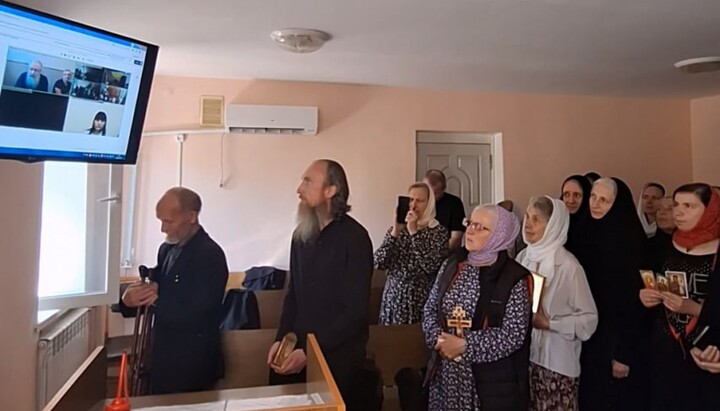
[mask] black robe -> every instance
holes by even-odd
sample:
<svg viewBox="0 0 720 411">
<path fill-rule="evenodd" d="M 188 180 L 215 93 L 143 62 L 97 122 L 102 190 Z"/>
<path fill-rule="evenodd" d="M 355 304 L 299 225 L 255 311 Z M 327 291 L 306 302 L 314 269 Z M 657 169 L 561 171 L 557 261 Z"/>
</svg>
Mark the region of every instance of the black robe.
<svg viewBox="0 0 720 411">
<path fill-rule="evenodd" d="M 223 250 L 201 227 L 183 247 L 182 251 L 170 266 L 165 265 L 173 245 L 165 243 L 159 247 L 157 267 L 158 298 L 154 306 L 155 318 L 151 348 L 150 385 L 150 394 L 159 394 L 198 391 L 211 389 L 216 381 L 224 375 L 223 356 L 219 329 L 222 313 L 222 303 L 228 276 L 228 268 Z M 124 316 L 133 317 L 137 309 L 129 308 L 121 303 L 121 310 Z"/>
<path fill-rule="evenodd" d="M 703 306 L 698 321 L 698 329 L 702 330 L 705 326 L 709 327 L 706 337 L 702 338 L 709 344 L 720 348 L 720 264 L 718 260 L 720 257 L 720 248 L 716 253 L 713 271 L 710 277 L 708 288 L 708 293 L 704 301 Z"/>
<path fill-rule="evenodd" d="M 642 359 L 639 354 L 642 343 L 641 338 L 647 339 L 640 326 L 643 309 L 638 297 L 642 282 L 639 272 L 641 263 L 643 242 L 646 237 L 637 216 L 631 193 L 626 184 L 618 179 L 614 179 L 618 187 L 616 198 L 608 213 L 599 220 L 594 219 L 588 210 L 580 217 L 575 254 L 585 271 L 592 294 L 597 307 L 599 320 L 597 329 L 591 338 L 583 343 L 581 358 L 582 372 L 580 378 L 580 410 L 637 410 L 640 405 L 636 402 L 641 378 L 638 372 L 642 367 Z M 615 379 L 612 375 L 612 359 L 630 367 L 630 378 Z"/>
<path fill-rule="evenodd" d="M 643 259 L 641 267 L 643 269 L 652 270 L 657 273 L 661 272 L 663 263 L 667 254 L 673 246 L 672 243 L 672 235 L 658 229 L 654 236 L 646 239 L 644 243 Z"/>
<path fill-rule="evenodd" d="M 716 254 L 714 268 L 709 281 L 708 293 L 704 301 L 703 306 L 698 321 L 698 329 L 702 330 L 707 326 L 709 327 L 708 331 L 703 339 L 701 349 L 708 345 L 713 345 L 720 348 L 720 263 L 718 260 L 720 257 L 720 249 Z M 707 410 L 720 410 L 720 395 L 717 394 L 720 389 L 720 374 L 712 374 L 703 370 L 699 376 L 699 382 L 704 395 L 702 401 Z"/>
<path fill-rule="evenodd" d="M 580 206 L 576 213 L 570 215 L 569 229 L 565 248 L 572 253 L 575 254 L 575 249 L 578 242 L 578 238 L 579 234 L 578 225 L 581 217 L 588 212 L 588 207 L 592 186 L 588 179 L 586 177 L 579 175 L 573 175 L 567 178 L 566 178 L 561 187 L 561 194 L 560 199 L 563 200 L 562 190 L 564 186 L 568 181 L 573 180 L 578 184 L 579 184 L 583 192 Z"/>
<path fill-rule="evenodd" d="M 305 348 L 307 334 L 314 333 L 349 410 L 362 409 L 358 405 L 365 399 L 358 393 L 359 377 L 363 369 L 369 332 L 368 319 L 371 279 L 373 271 L 373 255 L 372 244 L 366 229 L 350 216 L 346 215 L 334 220 L 322 230 L 317 237 L 304 243 L 293 239 L 290 256 L 290 280 L 288 292 L 284 301 L 280 325 L 276 340 L 281 340 L 284 335 L 291 331 L 298 335 L 297 348 Z M 270 384 L 301 382 L 305 375 L 280 376 L 271 372 Z"/>
</svg>

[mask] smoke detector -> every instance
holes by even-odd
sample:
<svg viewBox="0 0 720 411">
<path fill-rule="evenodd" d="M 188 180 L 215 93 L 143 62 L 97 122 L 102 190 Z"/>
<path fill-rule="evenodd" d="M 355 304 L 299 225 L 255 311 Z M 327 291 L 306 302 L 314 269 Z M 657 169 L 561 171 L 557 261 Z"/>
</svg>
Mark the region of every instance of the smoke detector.
<svg viewBox="0 0 720 411">
<path fill-rule="evenodd" d="M 681 71 L 692 74 L 712 72 L 720 71 L 720 57 L 716 56 L 709 57 L 692 58 L 676 62 L 674 66 Z"/>
<path fill-rule="evenodd" d="M 310 29 L 294 29 L 284 29 L 273 31 L 271 37 L 280 47 L 288 51 L 298 53 L 308 53 L 316 51 L 323 46 L 325 42 L 332 38 L 328 33 L 322 31 Z"/>
</svg>

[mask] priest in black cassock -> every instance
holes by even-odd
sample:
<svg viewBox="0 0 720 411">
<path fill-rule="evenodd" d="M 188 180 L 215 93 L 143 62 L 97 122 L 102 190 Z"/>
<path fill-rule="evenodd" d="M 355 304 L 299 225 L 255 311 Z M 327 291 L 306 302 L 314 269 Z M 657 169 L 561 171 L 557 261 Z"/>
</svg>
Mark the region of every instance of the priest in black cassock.
<svg viewBox="0 0 720 411">
<path fill-rule="evenodd" d="M 345 173 L 341 165 L 331 160 L 317 160 L 307 169 L 297 190 L 300 201 L 298 209 L 298 224 L 293 234 L 290 257 L 290 283 L 283 307 L 280 325 L 275 342 L 268 352 L 268 364 L 272 368 L 271 383 L 303 382 L 306 363 L 305 347 L 307 334 L 314 333 L 349 411 L 362 409 L 362 396 L 356 389 L 366 355 L 366 345 L 368 338 L 368 312 L 373 261 L 372 244 L 366 229 L 346 213 L 351 210 L 348 204 L 349 189 Z M 279 367 L 271 363 L 284 335 L 293 331 L 298 337 L 296 348 Z"/>
</svg>

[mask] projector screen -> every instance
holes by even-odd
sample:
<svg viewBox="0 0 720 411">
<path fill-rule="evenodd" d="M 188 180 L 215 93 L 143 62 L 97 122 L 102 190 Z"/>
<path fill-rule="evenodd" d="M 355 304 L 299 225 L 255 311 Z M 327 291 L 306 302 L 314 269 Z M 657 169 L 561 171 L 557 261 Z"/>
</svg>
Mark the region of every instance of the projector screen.
<svg viewBox="0 0 720 411">
<path fill-rule="evenodd" d="M 0 93 L 0 157 L 30 162 L 52 160 L 132 164 L 136 161 L 158 50 L 156 46 L 8 3 L 0 0 L 0 71 L 2 78 Z"/>
</svg>

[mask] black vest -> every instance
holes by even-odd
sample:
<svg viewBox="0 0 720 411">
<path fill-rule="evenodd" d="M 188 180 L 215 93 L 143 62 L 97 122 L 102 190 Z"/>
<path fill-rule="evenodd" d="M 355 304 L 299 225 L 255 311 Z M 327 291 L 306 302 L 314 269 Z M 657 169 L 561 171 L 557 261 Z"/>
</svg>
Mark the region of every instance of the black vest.
<svg viewBox="0 0 720 411">
<path fill-rule="evenodd" d="M 526 411 L 529 406 L 530 391 L 529 386 L 529 351 L 531 336 L 531 325 L 532 313 L 530 313 L 525 339 L 521 348 L 509 356 L 491 363 L 473 363 L 471 367 L 482 411 Z M 501 252 L 496 262 L 484 272 L 481 279 L 481 297 L 477 305 L 470 330 L 477 330 L 501 326 L 512 288 L 521 280 L 527 281 L 531 272 L 507 256 L 507 252 Z M 440 324 L 446 324 L 440 305 L 459 268 L 459 264 L 467 259 L 467 250 L 461 249 L 449 258 L 439 283 L 437 310 Z M 440 360 L 439 354 L 433 351 L 427 377 L 431 378 Z"/>
</svg>

